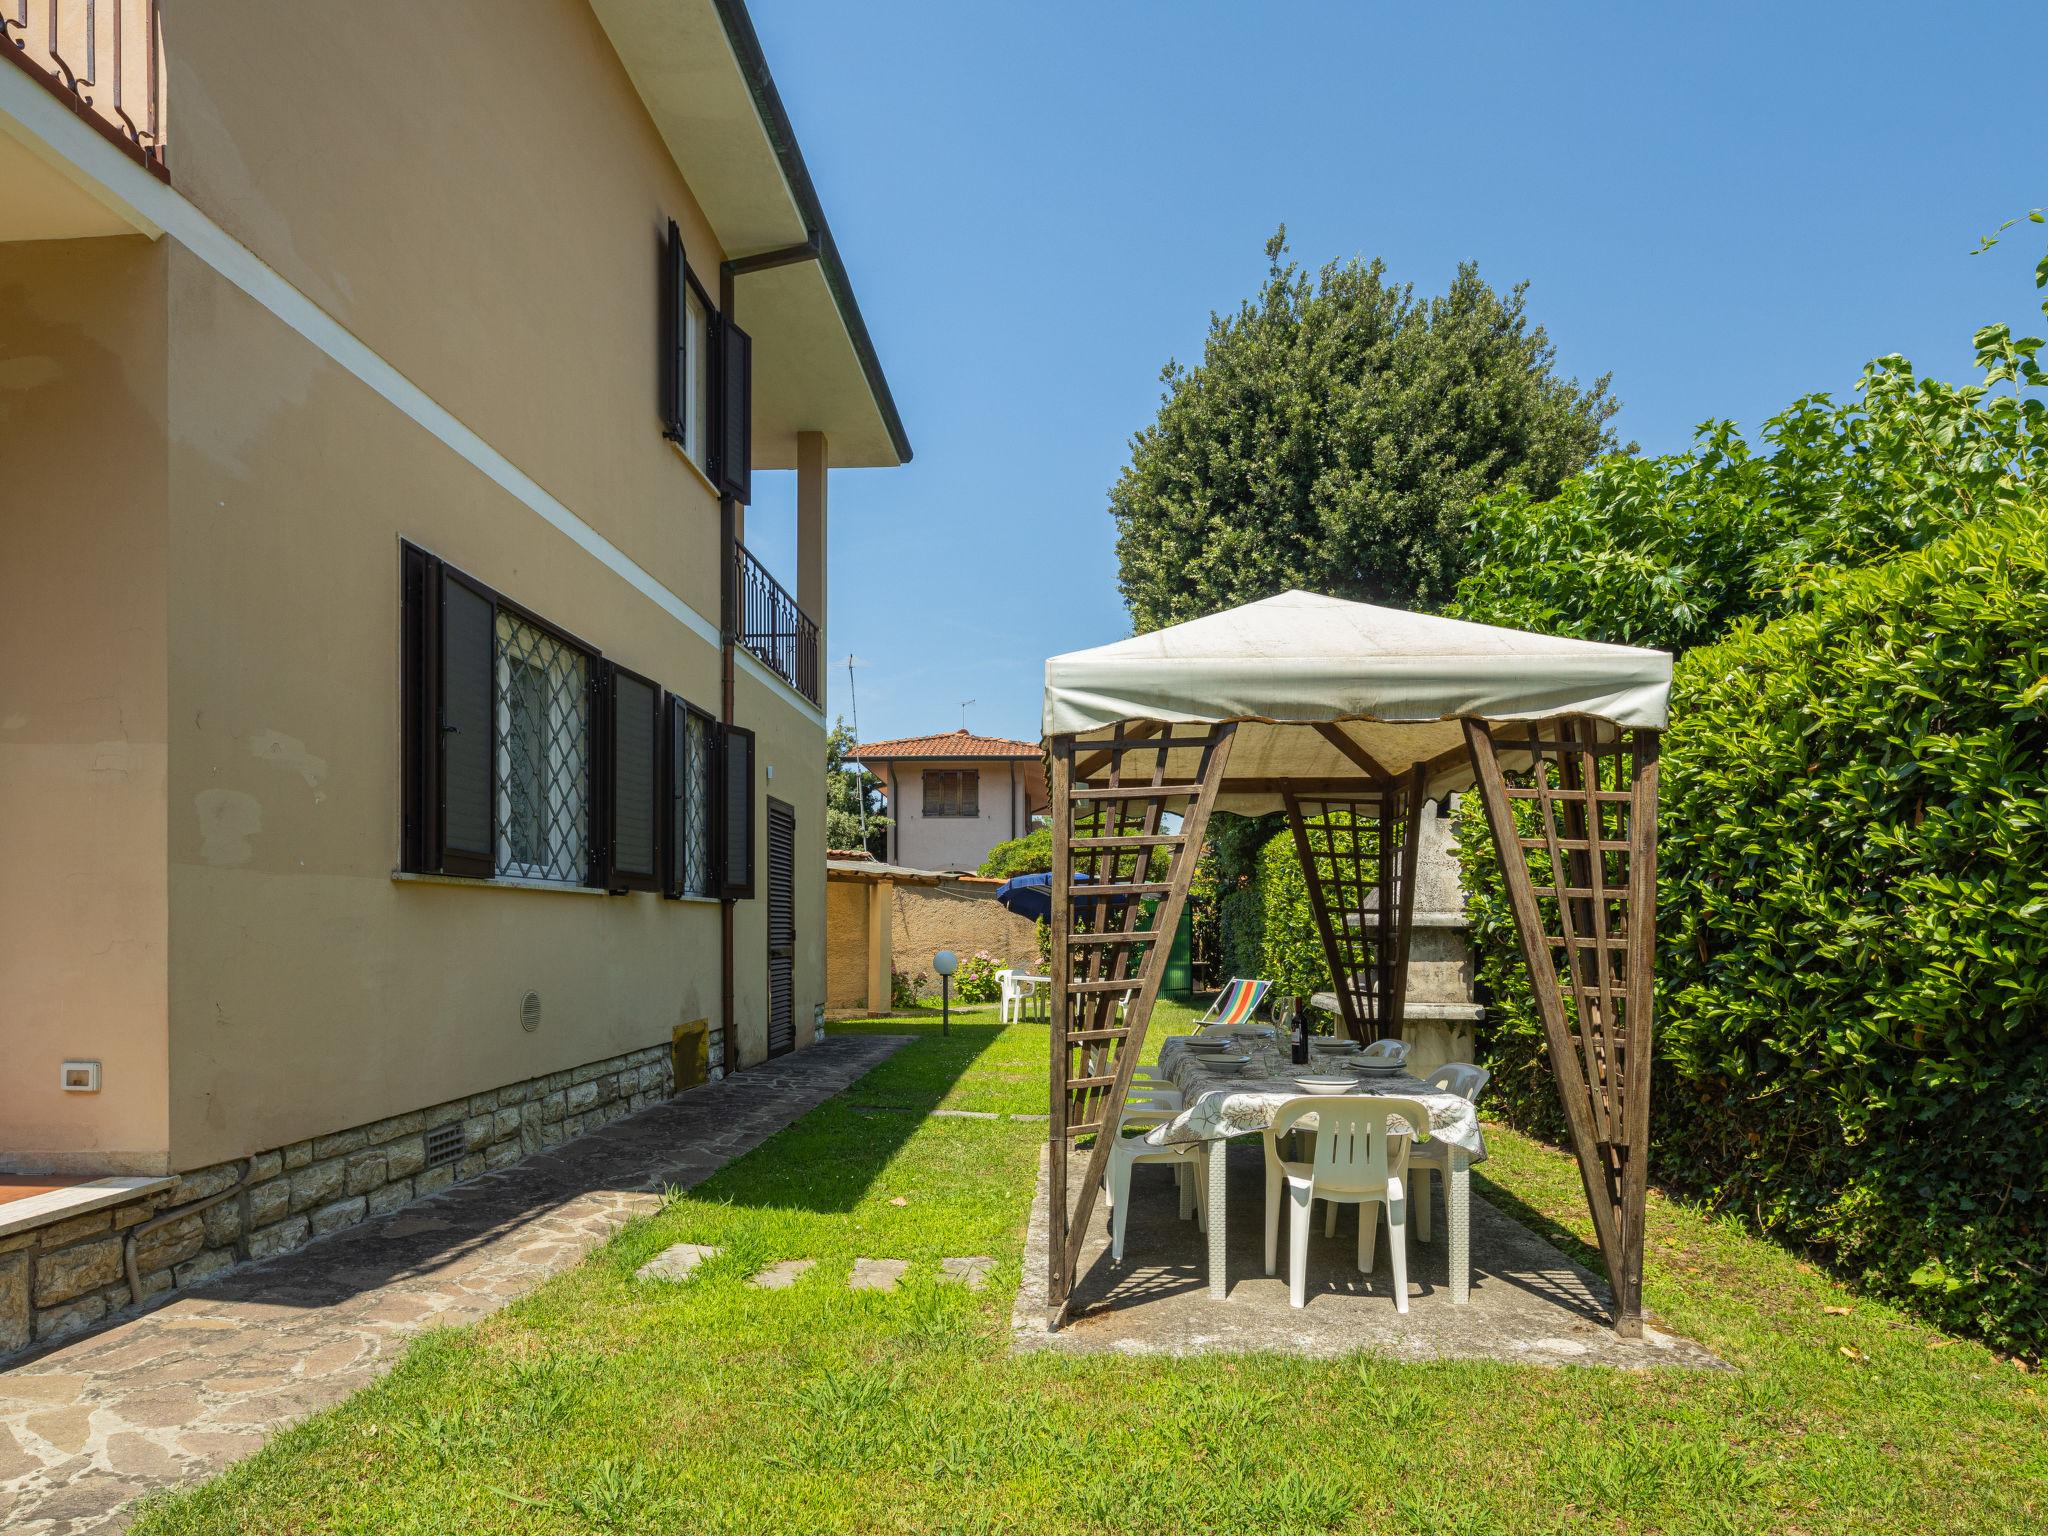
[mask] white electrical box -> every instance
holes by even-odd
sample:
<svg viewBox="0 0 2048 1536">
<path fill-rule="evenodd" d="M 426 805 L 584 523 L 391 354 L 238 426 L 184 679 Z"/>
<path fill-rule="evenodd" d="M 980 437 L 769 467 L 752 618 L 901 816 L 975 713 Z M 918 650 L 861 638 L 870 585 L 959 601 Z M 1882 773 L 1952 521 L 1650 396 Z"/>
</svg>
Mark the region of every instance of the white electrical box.
<svg viewBox="0 0 2048 1536">
<path fill-rule="evenodd" d="M 63 1062 L 61 1070 L 61 1087 L 65 1092 L 92 1093 L 100 1092 L 100 1079 L 101 1065 L 99 1061 L 74 1060 Z"/>
</svg>

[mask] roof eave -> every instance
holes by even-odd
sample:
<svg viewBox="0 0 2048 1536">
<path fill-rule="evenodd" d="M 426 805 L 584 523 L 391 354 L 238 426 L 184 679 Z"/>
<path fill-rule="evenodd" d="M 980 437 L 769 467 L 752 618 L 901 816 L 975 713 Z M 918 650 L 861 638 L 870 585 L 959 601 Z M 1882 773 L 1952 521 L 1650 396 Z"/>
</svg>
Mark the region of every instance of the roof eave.
<svg viewBox="0 0 2048 1536">
<path fill-rule="evenodd" d="M 796 138 L 743 0 L 712 0 L 799 215 L 818 241 L 820 269 L 900 463 L 911 462 L 913 451 Z"/>
</svg>

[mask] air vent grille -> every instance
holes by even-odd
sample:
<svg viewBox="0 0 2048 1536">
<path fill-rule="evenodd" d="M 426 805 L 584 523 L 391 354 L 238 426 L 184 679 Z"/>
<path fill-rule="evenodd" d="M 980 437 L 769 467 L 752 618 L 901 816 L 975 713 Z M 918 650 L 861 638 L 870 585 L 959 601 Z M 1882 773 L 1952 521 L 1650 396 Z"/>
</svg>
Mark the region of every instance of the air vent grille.
<svg viewBox="0 0 2048 1536">
<path fill-rule="evenodd" d="M 432 1167 L 456 1161 L 464 1151 L 465 1141 L 462 1123 L 457 1121 L 430 1129 L 425 1136 L 426 1166 Z"/>
<path fill-rule="evenodd" d="M 520 1025 L 525 1032 L 532 1033 L 539 1029 L 541 1021 L 541 998 L 537 991 L 527 991 L 520 1001 Z"/>
</svg>

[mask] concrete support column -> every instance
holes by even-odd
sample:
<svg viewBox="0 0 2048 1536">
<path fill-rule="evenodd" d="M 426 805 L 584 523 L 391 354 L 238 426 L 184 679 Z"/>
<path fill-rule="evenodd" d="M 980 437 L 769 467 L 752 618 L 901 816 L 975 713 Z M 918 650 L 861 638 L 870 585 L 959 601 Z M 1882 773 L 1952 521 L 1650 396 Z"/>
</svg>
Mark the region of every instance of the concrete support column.
<svg viewBox="0 0 2048 1536">
<path fill-rule="evenodd" d="M 822 432 L 800 432 L 797 439 L 797 498 L 798 504 L 797 603 L 815 623 L 822 638 L 826 629 L 828 500 L 827 489 L 827 439 Z"/>
<path fill-rule="evenodd" d="M 877 879 L 867 885 L 868 970 L 867 1007 L 875 1014 L 887 1013 L 891 1004 L 893 962 L 892 907 L 893 883 Z"/>
</svg>

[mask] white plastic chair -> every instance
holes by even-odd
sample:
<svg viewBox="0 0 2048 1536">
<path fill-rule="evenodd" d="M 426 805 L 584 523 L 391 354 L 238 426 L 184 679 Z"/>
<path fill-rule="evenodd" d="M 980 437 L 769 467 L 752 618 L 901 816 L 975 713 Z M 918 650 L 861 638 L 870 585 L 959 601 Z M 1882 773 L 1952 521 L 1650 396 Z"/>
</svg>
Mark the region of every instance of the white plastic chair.
<svg viewBox="0 0 2048 1536">
<path fill-rule="evenodd" d="M 1021 1022 L 1025 1019 L 1027 1005 L 1037 989 L 1032 982 L 1021 979 L 1013 969 L 1005 968 L 995 972 L 999 985 L 1002 1023 Z"/>
<path fill-rule="evenodd" d="M 1180 1218 L 1186 1220 L 1192 1209 L 1200 1230 L 1207 1232 L 1205 1157 L 1207 1142 L 1159 1146 L 1149 1144 L 1142 1134 L 1125 1136 L 1125 1130 L 1146 1130 L 1173 1117 L 1175 1111 L 1138 1107 L 1126 1110 L 1120 1119 L 1104 1178 L 1105 1195 L 1111 1208 L 1112 1260 L 1123 1261 L 1132 1169 L 1138 1164 L 1171 1164 L 1175 1169 Z"/>
<path fill-rule="evenodd" d="M 1410 1053 L 1410 1047 L 1407 1041 L 1393 1039 L 1378 1039 L 1369 1044 L 1359 1053 L 1360 1059 L 1390 1061 L 1398 1065 L 1405 1065 Z"/>
<path fill-rule="evenodd" d="M 1448 1179 L 1450 1148 L 1446 1143 L 1434 1142 L 1411 1148 L 1409 1165 L 1412 1181 L 1411 1194 L 1416 1206 L 1415 1228 L 1418 1241 L 1431 1241 L 1431 1202 L 1430 1173 L 1436 1173 L 1441 1181 Z M 1431 1085 L 1474 1103 L 1491 1076 L 1486 1069 L 1467 1063 L 1451 1063 L 1438 1067 L 1423 1079 Z"/>
<path fill-rule="evenodd" d="M 1361 1274 L 1373 1268 L 1380 1206 L 1386 1214 L 1396 1312 L 1408 1312 L 1405 1230 L 1407 1205 L 1403 1178 L 1409 1137 L 1388 1136 L 1388 1121 L 1398 1116 L 1420 1139 L 1428 1136 L 1428 1113 L 1420 1103 L 1408 1098 L 1346 1095 L 1297 1097 L 1282 1104 L 1265 1136 L 1266 1170 L 1266 1273 L 1275 1273 L 1279 1203 L 1284 1186 L 1289 1206 L 1289 1305 L 1305 1307 L 1307 1250 L 1312 1204 L 1315 1199 L 1359 1206 L 1357 1261 Z M 1310 1114 L 1317 1120 L 1313 1163 L 1288 1161 L 1279 1156 L 1279 1140 Z"/>
</svg>

